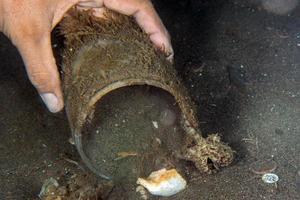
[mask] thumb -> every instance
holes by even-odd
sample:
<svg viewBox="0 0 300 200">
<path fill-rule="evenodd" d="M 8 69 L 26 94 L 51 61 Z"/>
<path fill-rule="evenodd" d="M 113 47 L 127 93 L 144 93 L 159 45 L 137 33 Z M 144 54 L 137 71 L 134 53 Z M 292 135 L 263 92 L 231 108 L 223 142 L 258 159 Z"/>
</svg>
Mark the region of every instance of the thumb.
<svg viewBox="0 0 300 200">
<path fill-rule="evenodd" d="M 19 38 L 19 40 L 15 42 L 15 44 L 19 50 L 25 64 L 27 73 L 32 84 L 34 85 L 50 112 L 56 112 L 60 111 L 63 107 L 63 102 L 62 91 L 61 91 L 59 75 L 53 54 L 52 49 L 50 38 L 50 33 L 46 33 L 39 37 L 31 37 Z"/>
</svg>

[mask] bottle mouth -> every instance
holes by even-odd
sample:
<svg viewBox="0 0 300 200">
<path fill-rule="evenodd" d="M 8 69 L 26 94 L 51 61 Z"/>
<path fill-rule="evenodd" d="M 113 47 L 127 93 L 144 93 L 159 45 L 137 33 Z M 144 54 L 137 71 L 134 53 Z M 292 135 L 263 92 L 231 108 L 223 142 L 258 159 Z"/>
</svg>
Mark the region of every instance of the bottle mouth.
<svg viewBox="0 0 300 200">
<path fill-rule="evenodd" d="M 74 141 L 82 160 L 91 171 L 101 178 L 109 180 L 114 180 L 114 170 L 106 170 L 110 165 L 106 162 L 112 162 L 111 166 L 119 165 L 124 165 L 124 167 L 132 165 L 130 168 L 134 169 L 134 173 L 139 173 L 146 174 L 152 171 L 156 166 L 157 169 L 173 165 L 169 161 L 167 157 L 180 150 L 180 146 L 183 146 L 185 134 L 181 124 L 182 114 L 178 103 L 173 95 L 164 89 L 149 84 L 133 82 L 124 86 L 124 81 L 102 91 L 91 100 L 89 113 L 85 115 L 85 122 L 79 130 L 73 132 Z M 144 167 L 146 158 L 149 164 L 145 173 L 136 171 Z M 90 135 L 103 134 L 107 136 L 92 136 Z M 99 160 L 106 160 L 101 165 Z M 95 154 L 101 154 L 98 159 Z M 164 154 L 164 156 L 158 156 L 155 154 Z M 103 149 L 107 150 L 108 157 Z M 114 115 L 118 116 L 121 119 L 117 119 Z M 91 140 L 96 140 L 97 145 Z M 111 137 L 113 133 L 115 138 Z M 122 101 L 124 98 L 126 102 Z"/>
</svg>

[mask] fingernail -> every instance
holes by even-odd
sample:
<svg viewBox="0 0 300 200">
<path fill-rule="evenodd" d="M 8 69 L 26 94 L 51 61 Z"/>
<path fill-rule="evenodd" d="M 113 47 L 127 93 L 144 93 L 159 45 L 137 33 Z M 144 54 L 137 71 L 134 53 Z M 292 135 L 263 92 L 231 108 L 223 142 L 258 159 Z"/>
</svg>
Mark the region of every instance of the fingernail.
<svg viewBox="0 0 300 200">
<path fill-rule="evenodd" d="M 170 54 L 166 57 L 167 61 L 169 61 L 172 65 L 174 62 L 174 54 Z"/>
<path fill-rule="evenodd" d="M 59 111 L 58 98 L 52 93 L 44 93 L 39 95 L 41 96 L 41 97 L 47 107 L 50 112 L 54 113 Z"/>
</svg>

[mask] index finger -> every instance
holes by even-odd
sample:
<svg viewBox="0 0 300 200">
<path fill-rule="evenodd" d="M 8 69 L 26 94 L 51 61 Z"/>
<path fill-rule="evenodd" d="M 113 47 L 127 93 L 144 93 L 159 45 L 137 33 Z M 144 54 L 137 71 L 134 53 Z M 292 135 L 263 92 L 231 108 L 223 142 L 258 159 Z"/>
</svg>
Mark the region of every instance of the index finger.
<svg viewBox="0 0 300 200">
<path fill-rule="evenodd" d="M 122 14 L 129 15 L 133 16 L 142 29 L 148 34 L 151 40 L 154 44 L 165 52 L 172 60 L 173 56 L 173 51 L 171 43 L 169 34 L 162 22 L 160 18 L 152 5 L 151 1 L 147 0 L 104 0 L 103 3 L 106 8 L 116 11 Z"/>
<path fill-rule="evenodd" d="M 165 52 L 169 57 L 168 59 L 173 60 L 173 51 L 171 43 L 169 34 L 155 10 L 150 0 L 104 0 L 100 1 L 94 0 L 83 0 L 79 2 L 79 6 L 99 8 L 105 7 L 125 15 L 133 16 L 136 20 L 140 27 L 149 35 L 150 39 L 154 44 L 156 46 Z"/>
</svg>

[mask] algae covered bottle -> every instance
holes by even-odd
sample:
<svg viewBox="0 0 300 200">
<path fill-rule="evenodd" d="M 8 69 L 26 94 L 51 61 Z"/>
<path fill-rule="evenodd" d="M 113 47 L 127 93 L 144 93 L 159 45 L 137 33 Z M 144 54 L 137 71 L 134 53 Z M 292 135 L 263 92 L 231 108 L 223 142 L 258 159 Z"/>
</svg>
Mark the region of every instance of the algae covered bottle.
<svg viewBox="0 0 300 200">
<path fill-rule="evenodd" d="M 233 156 L 232 150 L 226 145 L 221 142 L 219 137 L 215 135 L 206 139 L 201 137 L 194 105 L 190 98 L 186 89 L 180 81 L 172 64 L 167 61 L 164 55 L 153 47 L 147 36 L 137 25 L 131 17 L 124 16 L 110 11 L 105 13 L 104 18 L 96 18 L 88 12 L 79 12 L 74 10 L 61 22 L 61 31 L 65 38 L 65 47 L 63 63 L 63 83 L 65 98 L 66 110 L 73 137 L 77 148 L 83 160 L 88 167 L 102 178 L 113 179 L 116 175 L 114 170 L 107 170 L 109 165 L 122 166 L 118 178 L 119 182 L 127 178 L 130 171 L 126 170 L 126 162 L 131 159 L 137 168 L 135 176 L 148 174 L 150 169 L 144 170 L 138 170 L 140 166 L 151 168 L 149 163 L 175 156 L 175 160 L 179 158 L 193 161 L 199 170 L 209 172 L 208 161 L 212 161 L 216 166 L 225 166 L 232 162 Z M 105 105 L 113 105 L 112 108 L 121 108 L 127 111 L 132 107 L 139 107 L 138 100 L 143 99 L 150 104 L 154 102 L 153 115 L 159 116 L 160 110 L 159 103 L 155 104 L 155 100 L 151 100 L 151 93 L 159 94 L 159 98 L 163 97 L 167 103 L 160 104 L 165 108 L 169 107 L 177 116 L 176 126 L 182 130 L 172 134 L 164 130 L 161 138 L 154 134 L 150 137 L 145 130 L 126 132 L 126 128 L 120 129 L 119 123 L 111 124 L 113 117 Z M 101 147 L 103 153 L 108 155 L 109 159 L 102 159 L 102 164 L 94 163 L 92 157 Z M 152 153 L 148 157 L 140 156 L 143 146 L 153 149 L 157 148 L 166 153 Z M 128 147 L 130 142 L 137 140 L 136 144 L 142 143 L 141 148 L 138 152 Z M 97 143 L 92 136 L 88 136 L 92 129 L 102 137 L 101 143 Z M 117 104 L 123 95 L 128 104 Z M 138 126 L 143 124 L 137 115 L 133 115 L 139 122 L 132 125 Z M 157 124 L 154 118 L 150 120 L 155 126 L 151 133 L 155 133 Z M 119 160 L 118 155 L 129 159 L 122 159 L 123 164 L 116 164 Z M 106 121 L 100 120 L 102 114 L 109 115 Z M 99 147 L 87 150 L 92 144 Z M 131 147 L 139 146 L 132 142 Z M 117 137 L 111 137 L 114 133 Z M 187 145 L 190 141 L 192 145 Z M 103 130 L 104 126 L 108 129 Z"/>
</svg>

